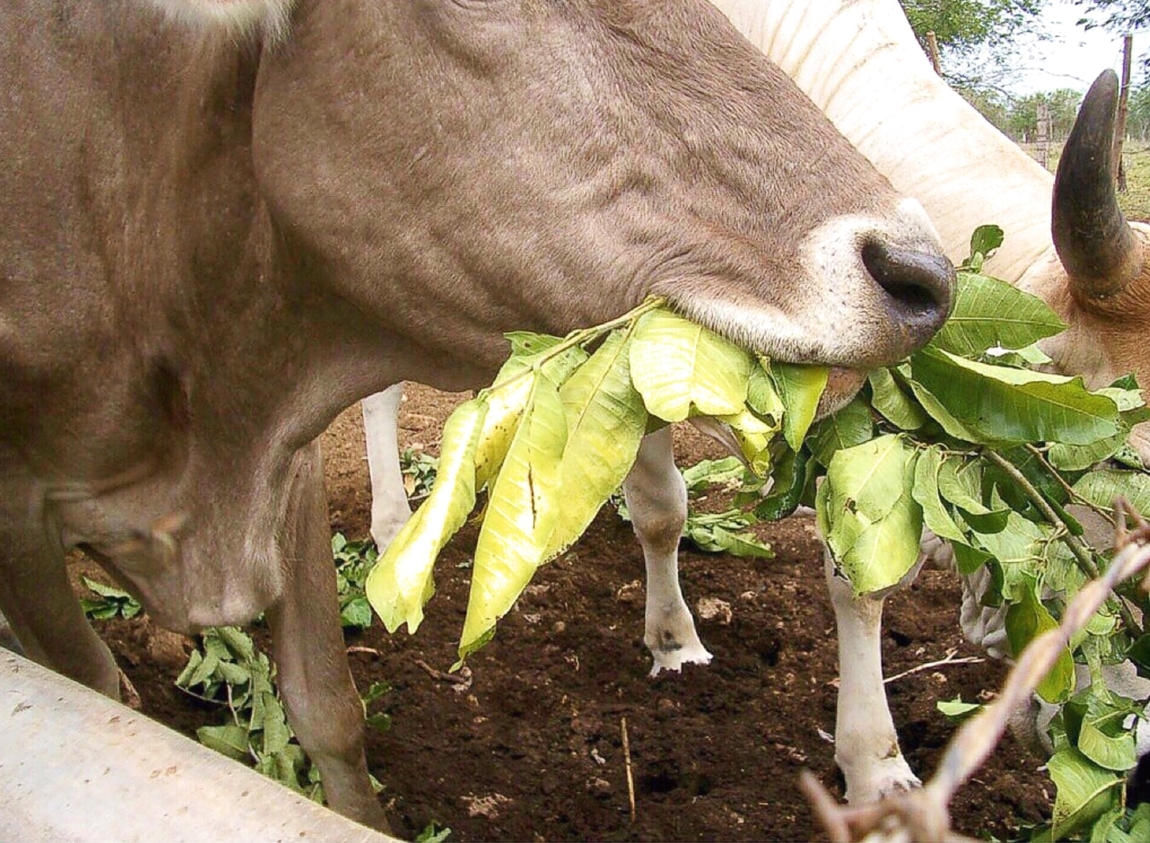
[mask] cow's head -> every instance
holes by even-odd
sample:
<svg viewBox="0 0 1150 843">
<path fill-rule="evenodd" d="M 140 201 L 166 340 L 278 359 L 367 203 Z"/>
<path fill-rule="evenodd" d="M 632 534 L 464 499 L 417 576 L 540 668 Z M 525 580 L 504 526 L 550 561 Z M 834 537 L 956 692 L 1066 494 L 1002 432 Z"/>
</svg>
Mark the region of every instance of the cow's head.
<svg viewBox="0 0 1150 843">
<path fill-rule="evenodd" d="M 1113 148 L 1118 84 L 1117 75 L 1107 70 L 1096 80 L 1086 96 L 1059 163 L 1053 195 L 1052 232 L 1056 255 L 1034 266 L 1020 281 L 1020 286 L 1039 295 L 1052 305 L 1069 327 L 1044 346 L 1060 371 L 1084 375 L 1089 386 L 1100 389 L 1125 373 L 1134 373 L 1142 387 L 1150 386 L 1150 349 L 1146 329 L 1150 316 L 1150 226 L 1140 223 L 1128 224 L 1116 201 Z M 1135 429 L 1134 441 L 1144 460 L 1150 459 L 1150 429 L 1144 424 Z"/>
<path fill-rule="evenodd" d="M 560 333 L 615 316 L 656 292 L 688 316 L 758 351 L 789 362 L 817 362 L 857 370 L 895 362 L 924 344 L 949 314 L 954 273 L 918 203 L 901 198 L 780 71 L 749 45 L 713 7 L 700 0 L 473 0 L 296 0 L 287 32 L 261 60 L 253 118 L 256 171 L 286 249 L 306 258 L 307 272 L 397 335 L 411 338 L 475 376 L 489 375 L 507 349 L 501 331 L 526 327 Z M 398 376 L 443 384 L 441 374 L 415 367 Z M 836 380 L 845 395 L 857 389 L 858 376 Z"/>
</svg>

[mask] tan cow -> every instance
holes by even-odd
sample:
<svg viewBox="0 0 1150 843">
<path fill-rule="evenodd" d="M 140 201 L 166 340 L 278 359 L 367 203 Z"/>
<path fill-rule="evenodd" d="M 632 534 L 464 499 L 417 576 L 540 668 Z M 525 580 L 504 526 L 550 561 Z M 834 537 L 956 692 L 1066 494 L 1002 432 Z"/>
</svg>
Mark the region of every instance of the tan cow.
<svg viewBox="0 0 1150 843">
<path fill-rule="evenodd" d="M 177 631 L 244 622 L 266 609 L 289 718 L 320 769 L 332 806 L 352 817 L 383 826 L 362 752 L 362 711 L 348 672 L 337 614 L 317 435 L 350 403 L 405 378 L 455 390 L 489 381 L 508 349 L 501 332 L 524 327 L 558 334 L 616 316 L 653 293 L 712 329 L 771 357 L 838 367 L 832 406 L 850 398 L 867 367 L 891 363 L 921 346 L 943 322 L 953 298 L 953 271 L 917 204 L 900 198 L 783 75 L 702 0 L 263 0 L 178 3 L 174 0 L 11 0 L 0 8 L 0 553 L 0 606 L 29 656 L 114 697 L 117 683 L 113 658 L 86 622 L 68 586 L 63 552 L 81 547 L 138 596 L 155 620 Z"/>
</svg>

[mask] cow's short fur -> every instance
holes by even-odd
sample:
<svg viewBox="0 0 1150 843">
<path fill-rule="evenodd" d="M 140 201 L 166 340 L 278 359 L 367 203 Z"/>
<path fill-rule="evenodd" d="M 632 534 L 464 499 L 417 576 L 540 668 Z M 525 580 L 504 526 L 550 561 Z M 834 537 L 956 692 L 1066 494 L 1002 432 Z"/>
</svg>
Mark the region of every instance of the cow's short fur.
<svg viewBox="0 0 1150 843">
<path fill-rule="evenodd" d="M 12 0 L 0 8 L 0 542 L 0 606 L 29 655 L 113 696 L 117 685 L 112 656 L 87 625 L 68 586 L 63 551 L 81 547 L 138 596 L 155 620 L 178 631 L 247 621 L 266 608 L 289 717 L 322 771 L 330 803 L 352 817 L 383 824 L 364 769 L 360 704 L 351 683 L 339 630 L 317 437 L 341 408 L 404 378 L 461 389 L 489 380 L 508 349 L 502 332 L 523 327 L 557 334 L 615 316 L 652 294 L 719 332 L 772 357 L 855 369 L 893 362 L 923 344 L 946 317 L 954 275 L 920 209 L 900 198 L 779 71 L 738 36 L 721 15 L 700 0 L 323 0 L 161 3 L 157 0 Z M 845 400 L 860 381 L 852 374 L 836 400 Z"/>
</svg>

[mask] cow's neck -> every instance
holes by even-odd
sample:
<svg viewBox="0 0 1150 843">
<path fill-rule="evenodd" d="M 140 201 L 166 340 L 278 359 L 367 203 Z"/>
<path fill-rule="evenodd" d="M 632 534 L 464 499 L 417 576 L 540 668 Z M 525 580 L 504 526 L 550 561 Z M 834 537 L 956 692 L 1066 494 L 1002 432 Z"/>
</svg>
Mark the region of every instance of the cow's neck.
<svg viewBox="0 0 1150 843">
<path fill-rule="evenodd" d="M 938 229 L 948 255 L 957 262 L 968 256 L 970 235 L 976 226 L 994 222 L 1006 231 L 1006 241 L 987 269 L 1012 282 L 1051 248 L 1049 216 L 1052 177 L 969 106 L 931 70 L 896 0 L 770 0 L 712 0 L 752 42 L 773 59 L 834 122 L 840 131 L 886 175 L 896 189 L 920 200 Z M 922 161 L 933 162 L 925 171 Z"/>
<path fill-rule="evenodd" d="M 79 381 L 61 401 L 59 411 L 115 420 L 92 429 L 100 443 L 52 453 L 31 469 L 42 479 L 50 523 L 58 526 L 64 544 L 86 544 L 139 593 L 154 612 L 165 606 L 164 622 L 176 628 L 241 621 L 276 598 L 280 588 L 279 542 L 300 448 L 321 432 L 339 410 L 379 387 L 388 341 L 372 334 L 354 308 L 323 296 L 270 217 L 260 197 L 251 157 L 251 114 L 256 84 L 257 50 L 176 30 L 157 35 L 140 28 L 120 28 L 112 44 L 95 44 L 92 73 L 102 73 L 101 48 L 118 53 L 107 58 L 107 68 L 132 67 L 134 79 L 111 84 L 89 121 L 109 139 L 93 148 L 92 172 L 107 173 L 88 193 L 94 230 L 108 234 L 101 270 L 76 276 L 72 287 L 105 306 L 74 341 L 98 350 L 100 389 L 93 396 Z M 169 529 L 175 533 L 182 562 L 171 565 L 164 543 L 153 538 Z M 92 490 L 60 498 L 56 488 Z M 127 84 L 133 96 L 115 96 Z"/>
</svg>

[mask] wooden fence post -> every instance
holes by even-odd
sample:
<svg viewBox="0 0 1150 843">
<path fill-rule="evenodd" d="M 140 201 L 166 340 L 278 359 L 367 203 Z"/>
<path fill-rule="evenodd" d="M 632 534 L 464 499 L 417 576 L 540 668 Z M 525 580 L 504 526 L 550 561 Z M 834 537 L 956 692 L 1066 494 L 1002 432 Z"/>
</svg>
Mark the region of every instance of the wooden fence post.
<svg viewBox="0 0 1150 843">
<path fill-rule="evenodd" d="M 1048 168 L 1048 160 L 1051 129 L 1051 118 L 1049 104 L 1046 100 L 1040 100 L 1036 106 L 1037 113 L 1036 128 L 1036 159 L 1044 168 Z"/>
<path fill-rule="evenodd" d="M 936 34 L 932 31 L 927 31 L 926 36 L 928 50 L 932 66 L 937 75 L 942 75 L 940 55 Z"/>
<path fill-rule="evenodd" d="M 1115 134 L 1113 142 L 1113 158 L 1117 163 L 1115 174 L 1118 192 L 1126 192 L 1127 187 L 1125 169 L 1122 157 L 1122 150 L 1126 128 L 1128 112 L 1128 101 L 1130 85 L 1133 35 L 1128 34 L 1124 37 L 1123 60 L 1120 93 L 1116 117 Z"/>
</svg>

